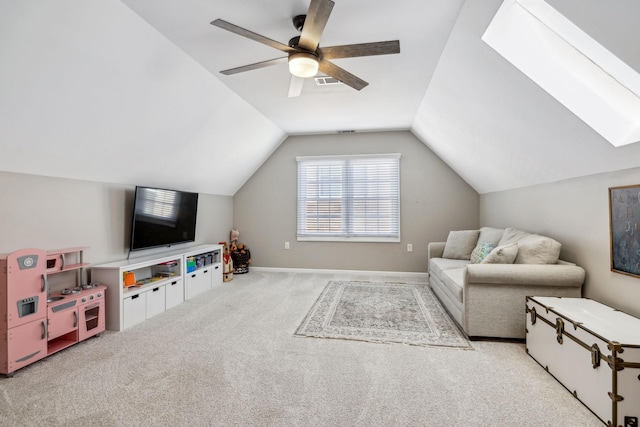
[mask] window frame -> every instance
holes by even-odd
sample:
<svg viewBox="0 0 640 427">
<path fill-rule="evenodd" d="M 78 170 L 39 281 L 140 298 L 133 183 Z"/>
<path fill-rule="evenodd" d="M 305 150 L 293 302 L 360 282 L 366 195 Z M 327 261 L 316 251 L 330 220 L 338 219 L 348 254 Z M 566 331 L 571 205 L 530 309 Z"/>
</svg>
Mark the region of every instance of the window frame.
<svg viewBox="0 0 640 427">
<path fill-rule="evenodd" d="M 296 213 L 296 241 L 343 242 L 396 243 L 401 241 L 401 190 L 400 153 L 386 153 L 384 154 L 337 155 L 309 156 L 296 156 L 297 166 L 297 190 Z M 391 222 L 391 232 L 378 235 L 367 233 L 354 233 L 353 214 L 354 210 L 353 203 L 356 199 L 350 191 L 354 189 L 354 182 L 351 178 L 353 171 L 352 163 L 360 160 L 364 162 L 371 159 L 384 159 L 395 162 L 395 177 L 388 187 L 392 189 L 391 205 L 389 218 Z M 340 232 L 308 232 L 304 225 L 306 217 L 301 204 L 310 202 L 313 198 L 306 198 L 302 187 L 301 164 L 313 162 L 323 162 L 343 163 L 340 185 L 344 197 L 337 197 L 340 202 L 340 216 L 344 226 L 344 230 Z M 321 191 L 318 187 L 317 192 Z"/>
</svg>

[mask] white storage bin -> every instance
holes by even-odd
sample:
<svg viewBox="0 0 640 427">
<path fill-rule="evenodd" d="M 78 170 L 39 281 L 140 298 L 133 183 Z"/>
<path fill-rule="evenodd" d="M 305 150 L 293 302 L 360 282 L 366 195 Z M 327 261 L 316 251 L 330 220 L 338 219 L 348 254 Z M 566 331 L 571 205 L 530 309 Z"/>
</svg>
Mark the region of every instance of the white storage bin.
<svg viewBox="0 0 640 427">
<path fill-rule="evenodd" d="M 184 287 L 182 279 L 178 279 L 169 283 L 165 287 L 165 307 L 167 310 L 174 307 L 178 305 L 184 301 Z"/>
<path fill-rule="evenodd" d="M 213 266 L 210 266 L 187 274 L 185 281 L 185 299 L 190 299 L 197 295 L 209 290 L 212 288 L 212 281 L 213 273 L 212 275 Z"/>
<path fill-rule="evenodd" d="M 142 322 L 146 319 L 146 293 L 141 293 L 130 297 L 124 298 L 123 303 L 124 327 L 125 329 Z"/>
<path fill-rule="evenodd" d="M 165 311 L 165 285 L 156 287 L 145 292 L 146 296 L 146 318 L 148 319 L 152 317 Z"/>
</svg>

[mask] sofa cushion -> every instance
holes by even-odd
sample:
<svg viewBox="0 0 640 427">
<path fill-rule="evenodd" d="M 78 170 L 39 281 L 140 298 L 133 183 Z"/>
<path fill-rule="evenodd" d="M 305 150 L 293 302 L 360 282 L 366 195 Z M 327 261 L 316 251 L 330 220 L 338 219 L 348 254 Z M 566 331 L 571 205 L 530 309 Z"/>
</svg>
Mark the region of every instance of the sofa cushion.
<svg viewBox="0 0 640 427">
<path fill-rule="evenodd" d="M 461 305 L 462 301 L 463 273 L 464 267 L 469 264 L 469 260 L 460 260 L 440 258 L 432 258 L 429 262 L 429 269 L 430 283 L 440 283 L 442 287 L 446 288 L 448 293 L 452 298 L 456 298 Z"/>
<path fill-rule="evenodd" d="M 456 297 L 458 301 L 463 302 L 463 290 L 464 272 L 465 268 L 457 268 L 455 269 L 450 269 L 443 271 L 442 281 L 452 295 Z"/>
<path fill-rule="evenodd" d="M 512 243 L 505 245 L 499 246 L 492 250 L 488 256 L 481 262 L 484 264 L 513 264 L 518 254 L 519 248 L 517 243 Z"/>
<path fill-rule="evenodd" d="M 522 238 L 518 242 L 518 252 L 515 261 L 516 264 L 556 264 L 560 255 L 561 244 L 555 240 L 548 237 L 532 234 Z"/>
<path fill-rule="evenodd" d="M 429 262 L 429 272 L 438 272 L 454 268 L 461 268 L 469 264 L 469 260 L 461 260 L 441 258 L 432 258 Z"/>
<path fill-rule="evenodd" d="M 443 252 L 443 258 L 469 260 L 472 252 L 477 242 L 479 234 L 479 230 L 460 230 L 458 231 L 450 231 Z"/>
<path fill-rule="evenodd" d="M 517 242 L 523 238 L 530 235 L 531 233 L 521 230 L 513 228 L 505 228 L 504 232 L 499 242 L 498 241 L 498 246 L 501 246 Z"/>
<path fill-rule="evenodd" d="M 480 233 L 478 239 L 478 244 L 485 242 L 490 243 L 493 247 L 497 247 L 504 233 L 504 229 L 489 227 L 480 227 Z"/>
<path fill-rule="evenodd" d="M 470 262 L 476 264 L 482 262 L 487 255 L 495 248 L 495 245 L 490 242 L 482 241 L 479 240 L 477 245 L 473 250 L 470 257 Z"/>
</svg>

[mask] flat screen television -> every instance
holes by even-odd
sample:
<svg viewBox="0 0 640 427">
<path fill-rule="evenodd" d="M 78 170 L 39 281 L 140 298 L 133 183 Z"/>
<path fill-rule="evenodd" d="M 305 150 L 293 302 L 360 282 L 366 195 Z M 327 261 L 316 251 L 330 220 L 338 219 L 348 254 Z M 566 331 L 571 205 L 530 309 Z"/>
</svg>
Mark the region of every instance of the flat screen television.
<svg viewBox="0 0 640 427">
<path fill-rule="evenodd" d="M 135 192 L 135 197 L 130 246 L 130 250 L 133 251 L 195 241 L 196 223 L 198 199 L 198 193 L 194 193 L 165 189 L 137 186 Z"/>
</svg>

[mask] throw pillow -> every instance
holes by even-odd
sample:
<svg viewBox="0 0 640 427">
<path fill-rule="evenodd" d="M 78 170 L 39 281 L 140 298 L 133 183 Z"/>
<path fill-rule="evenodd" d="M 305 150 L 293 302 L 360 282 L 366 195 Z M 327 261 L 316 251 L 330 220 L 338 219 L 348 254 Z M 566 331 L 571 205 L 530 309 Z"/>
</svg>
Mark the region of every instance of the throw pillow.
<svg viewBox="0 0 640 427">
<path fill-rule="evenodd" d="M 556 264 L 560 255 L 561 244 L 555 240 L 544 236 L 532 234 L 518 241 L 519 248 L 515 263 L 522 264 Z"/>
<path fill-rule="evenodd" d="M 493 247 L 497 247 L 504 233 L 504 229 L 489 227 L 480 227 L 480 232 L 478 242 L 487 242 L 493 245 Z"/>
<path fill-rule="evenodd" d="M 459 231 L 451 231 L 448 236 L 443 252 L 442 258 L 470 260 L 471 253 L 476 245 L 479 234 L 479 230 L 461 230 Z"/>
<path fill-rule="evenodd" d="M 471 262 L 476 264 L 482 262 L 486 257 L 496 246 L 489 242 L 480 242 L 473 250 L 470 257 Z"/>
<path fill-rule="evenodd" d="M 518 243 L 512 243 L 507 245 L 499 246 L 492 250 L 487 257 L 480 263 L 489 264 L 512 264 L 515 260 L 518 253 Z"/>
</svg>

